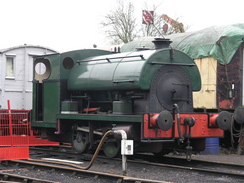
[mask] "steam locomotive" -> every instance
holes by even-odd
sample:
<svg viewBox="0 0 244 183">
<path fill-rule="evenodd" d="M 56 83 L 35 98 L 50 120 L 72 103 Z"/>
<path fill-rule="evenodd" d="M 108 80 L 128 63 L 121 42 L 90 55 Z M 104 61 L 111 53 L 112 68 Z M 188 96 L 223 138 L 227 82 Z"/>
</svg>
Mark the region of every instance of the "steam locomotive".
<svg viewBox="0 0 244 183">
<path fill-rule="evenodd" d="M 193 113 L 193 106 L 192 93 L 201 89 L 201 80 L 198 68 L 190 57 L 182 52 L 169 47 L 170 40 L 158 38 L 153 41 L 156 49 L 152 50 L 142 48 L 135 52 L 117 53 L 112 53 L 108 51 L 93 49 L 87 49 L 67 52 L 59 54 L 53 54 L 36 57 L 34 61 L 33 100 L 32 120 L 31 125 L 33 129 L 42 130 L 42 138 L 46 137 L 51 141 L 66 143 L 71 143 L 74 149 L 80 153 L 97 146 L 102 136 L 109 130 L 124 130 L 128 138 L 134 141 L 134 152 L 150 152 L 159 155 L 164 155 L 176 149 L 187 151 L 188 153 L 192 150 L 201 151 L 205 149 L 205 139 L 209 137 L 223 137 L 225 130 L 230 129 L 231 115 L 225 111 L 218 113 Z M 106 138 L 103 148 L 104 153 L 109 157 L 113 157 L 118 154 L 120 147 L 120 135 L 111 135 Z"/>
</svg>

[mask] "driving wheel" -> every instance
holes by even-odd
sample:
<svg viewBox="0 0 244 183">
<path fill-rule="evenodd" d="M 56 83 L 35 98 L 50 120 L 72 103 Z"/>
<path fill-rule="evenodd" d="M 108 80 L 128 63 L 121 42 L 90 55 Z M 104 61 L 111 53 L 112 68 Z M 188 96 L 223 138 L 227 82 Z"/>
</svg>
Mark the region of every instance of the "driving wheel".
<svg viewBox="0 0 244 183">
<path fill-rule="evenodd" d="M 72 134 L 71 136 L 72 146 L 76 152 L 81 153 L 85 151 L 87 149 L 88 145 L 88 133 L 81 131 L 77 130 L 77 125 L 74 125 L 72 128 Z"/>
<path fill-rule="evenodd" d="M 106 156 L 110 158 L 113 158 L 118 156 L 120 151 L 120 143 L 117 141 L 113 142 L 105 142 L 103 146 L 103 150 Z"/>
</svg>

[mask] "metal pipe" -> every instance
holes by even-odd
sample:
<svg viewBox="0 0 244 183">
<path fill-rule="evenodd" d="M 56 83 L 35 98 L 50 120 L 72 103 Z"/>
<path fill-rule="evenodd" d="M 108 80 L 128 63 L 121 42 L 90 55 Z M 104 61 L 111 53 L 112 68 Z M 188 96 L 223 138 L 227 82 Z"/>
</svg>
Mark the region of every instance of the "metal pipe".
<svg viewBox="0 0 244 183">
<path fill-rule="evenodd" d="M 77 130 L 85 132 L 90 133 L 89 129 L 84 127 L 77 127 Z M 104 134 L 102 132 L 94 131 L 93 132 L 94 134 L 102 136 Z"/>
<path fill-rule="evenodd" d="M 146 139 L 140 141 L 142 142 L 150 143 L 159 142 L 174 142 L 175 141 L 174 137 L 173 139 L 167 140 L 156 140 Z"/>
<path fill-rule="evenodd" d="M 173 107 L 175 109 L 177 117 L 177 126 L 179 135 L 179 139 L 181 143 L 183 142 L 184 138 L 182 135 L 181 129 L 180 126 L 180 119 L 179 108 L 177 104 L 174 104 Z"/>
<path fill-rule="evenodd" d="M 121 150 L 122 160 L 122 167 L 123 175 L 127 175 L 127 156 L 126 156 L 124 152 L 123 154 Z M 121 143 L 125 143 L 125 140 L 127 140 L 127 135 L 125 131 L 123 130 L 114 130 L 113 133 L 121 134 L 122 138 Z"/>
<path fill-rule="evenodd" d="M 57 122 L 57 131 L 53 132 L 56 134 L 61 134 L 60 123 L 60 119 L 58 119 Z"/>
<path fill-rule="evenodd" d="M 112 131 L 107 131 L 102 138 L 93 156 L 91 161 L 90 162 L 87 167 L 82 167 L 80 168 L 86 170 L 89 169 L 91 167 L 97 156 L 106 138 L 111 132 L 112 134 Z"/>
<path fill-rule="evenodd" d="M 114 130 L 113 133 L 121 134 L 122 138 L 122 140 L 127 140 L 127 135 L 125 131 L 123 130 Z"/>
<path fill-rule="evenodd" d="M 100 150 L 107 136 L 111 133 L 117 133 L 121 134 L 122 138 L 122 144 L 123 142 L 123 141 L 127 140 L 127 135 L 125 131 L 123 130 L 117 130 L 113 131 L 107 131 L 101 140 L 95 152 L 91 161 L 87 167 L 85 167 L 81 168 L 86 170 L 90 168 L 98 154 L 98 153 Z M 123 175 L 127 175 L 127 161 L 126 163 L 127 158 L 125 154 L 124 153 L 120 153 L 122 154 L 122 165 Z"/>
<path fill-rule="evenodd" d="M 121 134 L 122 138 L 122 142 L 120 143 L 125 143 L 125 140 L 127 140 L 127 135 L 125 131 L 123 130 L 114 130 L 110 131 L 112 130 L 108 131 L 107 131 L 102 138 L 94 154 L 90 163 L 85 167 L 79 167 L 84 170 L 85 170 L 89 169 L 92 165 L 100 150 L 106 138 L 109 134 L 114 133 Z M 127 176 L 127 161 L 126 163 L 127 158 L 125 154 L 121 152 L 122 156 L 122 165 L 123 175 Z"/>
<path fill-rule="evenodd" d="M 85 167 L 80 167 L 79 165 L 79 168 L 83 170 L 87 170 L 91 167 L 95 160 L 102 146 L 105 141 L 107 136 L 112 133 L 111 129 L 110 131 L 107 131 L 102 138 L 93 156 L 89 164 Z M 34 161 L 36 161 L 35 159 Z"/>
</svg>

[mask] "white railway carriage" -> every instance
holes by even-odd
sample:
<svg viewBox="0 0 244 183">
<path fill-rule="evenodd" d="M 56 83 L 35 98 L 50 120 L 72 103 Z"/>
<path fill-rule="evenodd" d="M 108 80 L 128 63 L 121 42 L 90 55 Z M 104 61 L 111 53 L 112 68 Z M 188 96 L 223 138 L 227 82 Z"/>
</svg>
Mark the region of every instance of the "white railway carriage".
<svg viewBox="0 0 244 183">
<path fill-rule="evenodd" d="M 57 53 L 55 50 L 44 47 L 39 46 L 27 45 L 23 45 L 21 46 L 13 47 L 5 49 L 0 49 L 0 109 L 7 109 L 7 100 L 11 100 L 11 109 L 22 110 L 22 109 L 29 110 L 32 108 L 32 89 L 33 67 L 33 56 L 36 56 Z"/>
</svg>

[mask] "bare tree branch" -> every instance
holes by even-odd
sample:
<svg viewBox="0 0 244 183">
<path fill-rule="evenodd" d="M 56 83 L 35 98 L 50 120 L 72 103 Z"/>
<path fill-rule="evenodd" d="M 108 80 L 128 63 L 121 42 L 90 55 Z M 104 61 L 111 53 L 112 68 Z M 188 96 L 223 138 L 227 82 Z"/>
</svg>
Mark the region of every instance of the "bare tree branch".
<svg viewBox="0 0 244 183">
<path fill-rule="evenodd" d="M 118 6 L 115 10 L 110 12 L 109 14 L 105 16 L 105 21 L 101 23 L 103 27 L 107 28 L 106 32 L 109 38 L 110 38 L 114 41 L 112 42 L 117 44 L 123 42 L 123 43 L 127 43 L 131 41 L 133 41 L 136 36 L 135 31 L 134 31 L 136 27 L 136 19 L 134 16 L 134 6 L 131 2 L 127 3 L 125 3 L 127 2 L 122 0 L 118 0 Z"/>
<path fill-rule="evenodd" d="M 125 0 L 117 0 L 117 5 L 118 5 L 116 9 L 111 11 L 104 17 L 105 19 L 101 24 L 106 30 L 105 32 L 110 40 L 112 40 L 112 44 L 127 43 L 133 41 L 136 37 L 149 36 L 155 37 L 159 36 L 162 37 L 163 35 L 177 33 L 187 30 L 186 29 L 181 22 L 180 24 L 177 19 L 172 21 L 179 23 L 177 24 L 170 24 L 162 18 L 162 14 L 157 14 L 157 9 L 160 5 L 154 5 L 150 9 L 145 2 L 145 6 L 144 10 L 150 11 L 154 11 L 154 19 L 153 24 L 142 24 L 141 27 L 137 25 L 137 20 L 134 14 L 134 6 L 132 3 Z M 169 24 L 168 29 L 166 33 L 162 29 L 164 24 Z"/>
</svg>

